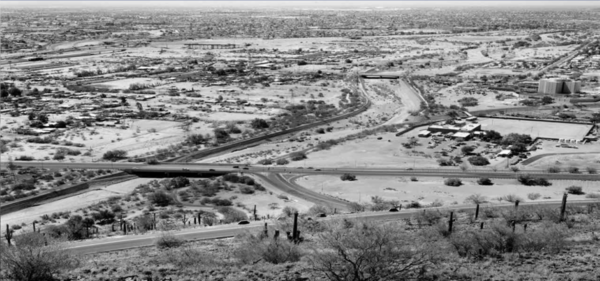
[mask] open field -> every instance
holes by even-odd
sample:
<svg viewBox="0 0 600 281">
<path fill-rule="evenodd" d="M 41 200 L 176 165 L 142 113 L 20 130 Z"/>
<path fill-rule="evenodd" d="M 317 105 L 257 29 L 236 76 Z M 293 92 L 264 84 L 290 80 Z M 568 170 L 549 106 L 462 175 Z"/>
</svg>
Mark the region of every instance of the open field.
<svg viewBox="0 0 600 281">
<path fill-rule="evenodd" d="M 444 205 L 463 204 L 466 198 L 474 194 L 480 194 L 486 197 L 489 202 L 503 202 L 499 198 L 513 194 L 526 201 L 531 201 L 527 195 L 531 193 L 538 193 L 542 195 L 537 201 L 561 199 L 566 188 L 573 185 L 582 187 L 585 193 L 600 193 L 600 186 L 595 182 L 562 180 L 552 181 L 552 186 L 525 186 L 517 182 L 517 180 L 493 179 L 493 185 L 487 186 L 478 185 L 475 179 L 462 179 L 463 185 L 456 187 L 444 185 L 444 178 L 418 178 L 414 181 L 407 177 L 388 177 L 358 176 L 356 181 L 342 181 L 339 177 L 320 175 L 318 176 L 301 176 L 295 182 L 306 188 L 352 201 L 366 203 L 371 201 L 371 197 L 378 196 L 388 200 L 397 200 L 404 204 L 415 201 L 425 205 L 438 201 L 443 202 Z M 570 195 L 569 200 L 585 199 L 585 195 Z"/>
<path fill-rule="evenodd" d="M 479 121 L 482 125 L 482 130 L 493 130 L 497 131 L 503 135 L 511 133 L 523 133 L 530 134 L 534 138 L 538 137 L 542 138 L 546 138 L 559 139 L 557 138 L 567 139 L 582 140 L 592 128 L 593 125 L 561 123 L 553 123 L 536 121 L 522 120 L 516 120 L 484 118 L 479 118 Z"/>
</svg>

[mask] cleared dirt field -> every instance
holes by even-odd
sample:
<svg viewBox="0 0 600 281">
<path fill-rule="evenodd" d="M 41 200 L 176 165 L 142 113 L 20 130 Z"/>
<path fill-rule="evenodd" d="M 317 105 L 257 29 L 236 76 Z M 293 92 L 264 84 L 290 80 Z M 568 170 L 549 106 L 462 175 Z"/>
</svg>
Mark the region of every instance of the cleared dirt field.
<svg viewBox="0 0 600 281">
<path fill-rule="evenodd" d="M 491 118 L 480 118 L 478 122 L 482 124 L 482 130 L 493 130 L 497 131 L 503 135 L 511 133 L 529 134 L 534 138 L 538 137 L 547 138 L 564 138 L 569 139 L 582 140 L 591 129 L 592 125 L 577 124 L 557 123 L 523 120 L 489 119 Z"/>
<path fill-rule="evenodd" d="M 418 201 L 423 204 L 428 204 L 437 200 L 442 201 L 446 206 L 455 203 L 462 204 L 468 196 L 475 194 L 486 196 L 488 201 L 494 203 L 500 203 L 497 198 L 512 194 L 519 196 L 525 201 L 530 201 L 527 196 L 530 193 L 538 193 L 542 196 L 537 201 L 561 199 L 566 187 L 575 185 L 582 187 L 584 192 L 600 192 L 599 182 L 587 181 L 557 180 L 552 182 L 551 186 L 544 187 L 540 186 L 523 186 L 515 180 L 503 179 L 492 179 L 495 185 L 483 186 L 477 184 L 475 179 L 462 179 L 463 185 L 457 187 L 445 186 L 443 178 L 418 178 L 416 182 L 411 181 L 409 177 L 358 176 L 356 181 L 342 181 L 339 177 L 333 176 L 320 175 L 316 176 L 304 176 L 295 181 L 307 188 L 346 199 L 352 201 L 365 203 L 370 201 L 371 196 L 379 196 L 388 200 L 398 200 L 402 202 Z M 585 195 L 570 195 L 569 200 L 585 199 Z"/>
</svg>

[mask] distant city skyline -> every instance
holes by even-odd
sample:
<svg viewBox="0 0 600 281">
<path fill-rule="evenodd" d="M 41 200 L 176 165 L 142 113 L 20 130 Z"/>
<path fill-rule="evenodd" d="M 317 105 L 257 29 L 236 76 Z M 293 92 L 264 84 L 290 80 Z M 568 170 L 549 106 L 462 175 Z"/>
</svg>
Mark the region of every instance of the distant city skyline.
<svg viewBox="0 0 600 281">
<path fill-rule="evenodd" d="M 263 7 L 284 8 L 332 8 L 341 9 L 345 8 L 352 9 L 368 8 L 372 9 L 388 7 L 396 8 L 421 7 L 511 7 L 525 7 L 548 8 L 567 7 L 571 8 L 595 6 L 600 8 L 600 0 L 586 1 L 498 1 L 168 1 L 95 1 L 91 0 L 87 1 L 2 1 L 3 7 L 18 8 L 50 8 L 54 7 L 61 8 L 67 7 L 78 8 L 87 8 L 128 7 L 139 7 L 142 2 L 144 7 L 169 7 L 173 8 L 180 7 L 203 7 L 242 8 L 242 9 Z"/>
</svg>

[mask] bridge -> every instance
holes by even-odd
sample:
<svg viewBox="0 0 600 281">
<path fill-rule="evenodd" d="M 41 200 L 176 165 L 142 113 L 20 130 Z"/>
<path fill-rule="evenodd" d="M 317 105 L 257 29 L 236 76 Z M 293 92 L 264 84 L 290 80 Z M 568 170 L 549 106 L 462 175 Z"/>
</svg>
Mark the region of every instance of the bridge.
<svg viewBox="0 0 600 281">
<path fill-rule="evenodd" d="M 237 47 L 235 44 L 224 44 L 204 43 L 185 43 L 184 45 L 189 49 L 233 49 Z"/>
<path fill-rule="evenodd" d="M 391 75 L 373 74 L 360 74 L 359 76 L 364 79 L 399 79 L 400 77 L 400 75 Z"/>
</svg>

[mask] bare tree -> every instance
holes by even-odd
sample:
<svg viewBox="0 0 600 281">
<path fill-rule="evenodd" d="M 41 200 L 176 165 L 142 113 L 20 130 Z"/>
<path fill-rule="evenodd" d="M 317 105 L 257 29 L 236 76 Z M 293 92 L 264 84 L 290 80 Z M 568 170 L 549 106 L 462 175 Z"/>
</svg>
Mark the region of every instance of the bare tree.
<svg viewBox="0 0 600 281">
<path fill-rule="evenodd" d="M 309 261 L 316 275 L 323 276 L 330 280 L 355 280 L 359 281 L 376 280 L 403 280 L 420 276 L 425 272 L 425 268 L 431 264 L 434 255 L 425 241 L 419 241 L 406 233 L 396 224 L 378 224 L 370 222 L 354 221 L 356 222 L 346 221 L 338 224 L 319 234 L 313 252 L 309 257 Z"/>
<path fill-rule="evenodd" d="M 79 262 L 78 258 L 62 247 L 61 240 L 47 238 L 42 233 L 32 232 L 15 236 L 15 242 L 16 246 L 9 246 L 0 242 L 0 254 L 2 269 L 8 278 L 15 280 L 31 281 L 36 280 L 54 280 L 53 277 L 62 271 L 77 267 Z"/>
</svg>

